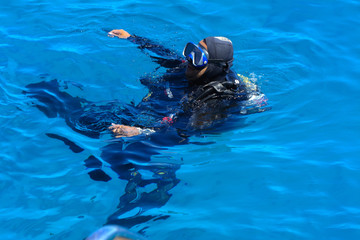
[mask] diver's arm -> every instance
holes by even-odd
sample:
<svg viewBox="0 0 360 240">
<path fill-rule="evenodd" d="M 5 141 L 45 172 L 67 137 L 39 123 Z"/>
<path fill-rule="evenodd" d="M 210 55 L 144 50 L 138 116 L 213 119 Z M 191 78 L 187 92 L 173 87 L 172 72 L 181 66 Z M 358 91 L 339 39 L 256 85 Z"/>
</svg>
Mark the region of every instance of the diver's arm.
<svg viewBox="0 0 360 240">
<path fill-rule="evenodd" d="M 109 38 L 110 37 L 117 37 L 122 39 L 126 39 L 138 45 L 140 49 L 145 49 L 150 51 L 154 53 L 159 56 L 150 56 L 153 60 L 162 66 L 168 68 L 172 68 L 177 66 L 183 62 L 183 60 L 176 52 L 166 48 L 164 46 L 157 44 L 153 42 L 149 39 L 130 34 L 126 31 L 122 29 L 118 30 L 113 30 L 108 33 Z"/>
</svg>

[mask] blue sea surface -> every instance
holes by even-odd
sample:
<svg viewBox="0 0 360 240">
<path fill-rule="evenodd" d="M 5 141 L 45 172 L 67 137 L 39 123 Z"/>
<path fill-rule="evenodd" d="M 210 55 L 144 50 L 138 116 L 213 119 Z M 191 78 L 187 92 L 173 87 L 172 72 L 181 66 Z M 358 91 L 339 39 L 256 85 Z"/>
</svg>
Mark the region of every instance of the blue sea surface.
<svg viewBox="0 0 360 240">
<path fill-rule="evenodd" d="M 271 239 L 302 239 L 353 240 L 360 239 L 360 174 L 360 2 L 356 0 L 300 0 L 288 1 L 274 0 L 232 1 L 228 0 L 132 1 L 55 0 L 51 1 L 31 0 L 4 0 L 0 7 L 0 191 L 0 239 L 83 239 L 104 224 L 109 216 L 115 212 L 127 184 L 105 165 L 102 169 L 113 179 L 108 182 L 92 181 L 83 162 L 90 155 L 99 156 L 101 147 L 106 146 L 113 137 L 109 134 L 99 139 L 89 138 L 70 129 L 62 118 L 48 118 L 34 106 L 34 101 L 22 93 L 28 84 L 53 79 L 69 83 L 67 91 L 73 96 L 78 96 L 97 103 L 113 101 L 139 103 L 148 91 L 139 81 L 140 76 L 153 72 L 157 65 L 131 42 L 107 37 L 107 31 L 122 28 L 132 33 L 149 38 L 180 53 L 188 41 L 196 42 L 208 36 L 226 36 L 232 40 L 234 47 L 234 69 L 257 83 L 269 100 L 270 111 L 244 116 L 236 128 L 218 133 L 204 132 L 190 137 L 190 142 L 204 143 L 179 145 L 163 149 L 160 155 L 154 155 L 151 161 L 182 164 L 176 175 L 180 183 L 170 190 L 171 198 L 163 207 L 150 209 L 147 213 L 169 215 L 166 219 L 148 221 L 132 227 L 131 231 L 140 232 L 150 240 Z M 49 132 L 66 137 L 85 150 L 74 154 L 62 141 L 46 136 Z M 129 217 L 137 213 L 128 212 Z"/>
</svg>

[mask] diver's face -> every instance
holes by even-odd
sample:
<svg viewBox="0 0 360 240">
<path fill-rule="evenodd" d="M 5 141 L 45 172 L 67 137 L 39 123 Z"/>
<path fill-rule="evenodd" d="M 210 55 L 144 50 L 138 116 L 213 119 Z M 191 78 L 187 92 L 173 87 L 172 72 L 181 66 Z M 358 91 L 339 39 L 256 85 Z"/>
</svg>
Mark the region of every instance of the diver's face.
<svg viewBox="0 0 360 240">
<path fill-rule="evenodd" d="M 188 63 L 187 67 L 186 72 L 185 74 L 188 81 L 194 81 L 202 77 L 206 71 L 208 66 L 205 67 L 201 69 L 198 69 L 193 66 L 191 65 L 193 64 Z M 198 44 L 202 45 L 207 51 L 207 46 L 203 40 Z"/>
<path fill-rule="evenodd" d="M 202 77 L 204 74 L 207 68 L 207 65 L 205 68 L 201 69 L 197 69 L 194 67 L 189 63 L 188 62 L 187 68 L 185 74 L 188 81 L 194 81 Z"/>
</svg>

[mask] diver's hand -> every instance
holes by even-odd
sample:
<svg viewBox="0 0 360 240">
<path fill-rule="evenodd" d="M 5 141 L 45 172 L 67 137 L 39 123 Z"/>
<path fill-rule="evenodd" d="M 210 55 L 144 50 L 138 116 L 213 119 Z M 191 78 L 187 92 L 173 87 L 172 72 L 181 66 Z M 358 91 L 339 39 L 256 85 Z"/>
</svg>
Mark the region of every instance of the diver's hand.
<svg viewBox="0 0 360 240">
<path fill-rule="evenodd" d="M 108 31 L 108 36 L 111 37 L 117 37 L 122 39 L 126 39 L 130 37 L 131 35 L 126 31 L 122 29 L 116 29 L 114 30 L 113 30 L 109 32 Z"/>
<path fill-rule="evenodd" d="M 125 137 L 130 137 L 135 136 L 141 134 L 138 128 L 137 127 L 133 127 L 124 125 L 116 124 L 112 123 L 112 124 L 108 129 L 112 131 L 116 138 Z"/>
</svg>

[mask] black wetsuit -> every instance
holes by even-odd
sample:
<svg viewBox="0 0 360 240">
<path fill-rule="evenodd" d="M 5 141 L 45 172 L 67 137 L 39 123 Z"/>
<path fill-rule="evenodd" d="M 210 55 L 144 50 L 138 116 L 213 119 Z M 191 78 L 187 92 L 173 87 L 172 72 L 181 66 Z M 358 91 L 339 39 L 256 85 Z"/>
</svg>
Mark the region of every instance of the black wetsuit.
<svg viewBox="0 0 360 240">
<path fill-rule="evenodd" d="M 154 79 L 150 77 L 142 78 L 141 83 L 149 88 L 149 93 L 136 108 L 142 113 L 148 113 L 152 112 L 153 119 L 152 123 L 142 121 L 143 115 L 140 114 L 140 119 L 136 119 L 126 125 L 133 125 L 141 127 L 150 127 L 161 128 L 166 123 L 174 124 L 175 128 L 189 131 L 208 128 L 220 121 L 225 120 L 229 113 L 228 109 L 235 106 L 239 106 L 240 102 L 248 100 L 253 93 L 259 93 L 255 84 L 250 88 L 239 78 L 235 72 L 230 69 L 227 74 L 217 78 L 204 81 L 188 82 L 185 77 L 187 62 L 175 52 L 165 48 L 145 38 L 136 36 L 130 36 L 129 40 L 138 45 L 140 49 L 149 50 L 158 56 L 149 56 L 156 62 L 167 69 L 166 73 L 160 77 Z"/>
<path fill-rule="evenodd" d="M 50 118 L 57 117 L 62 117 L 73 130 L 93 138 L 98 138 L 113 123 L 155 129 L 156 133 L 146 136 L 137 136 L 127 140 L 120 139 L 102 148 L 101 156 L 90 156 L 85 161 L 88 173 L 93 180 L 100 181 L 108 181 L 112 179 L 106 174 L 105 163 L 124 180 L 128 181 L 125 192 L 121 197 L 117 212 L 109 216 L 108 223 L 115 223 L 129 227 L 153 219 L 161 219 L 169 217 L 160 214 L 155 216 L 140 214 L 122 219 L 121 215 L 137 207 L 141 208 L 141 213 L 151 208 L 163 206 L 172 195 L 167 192 L 180 182 L 176 177 L 175 173 L 181 166 L 173 162 L 163 163 L 152 162 L 152 157 L 168 147 L 189 142 L 186 131 L 191 128 L 196 129 L 210 126 L 215 122 L 225 118 L 228 114 L 224 112 L 231 106 L 249 98 L 248 90 L 232 71 L 224 78 L 201 86 L 195 85 L 190 86 L 185 78 L 186 62 L 177 54 L 145 38 L 133 36 L 128 39 L 135 43 L 144 51 L 149 50 L 158 56 L 149 56 L 161 66 L 167 69 L 165 74 L 154 78 L 150 76 L 141 78 L 141 83 L 149 88 L 149 93 L 138 105 L 113 102 L 103 105 L 99 105 L 82 98 L 70 96 L 59 80 L 44 81 L 27 85 L 24 93 L 28 96 L 37 100 L 35 106 Z M 82 148 L 64 136 L 48 133 L 47 136 L 63 141 L 74 152 L 82 152 Z M 157 186 L 152 191 L 139 193 L 140 189 L 152 183 Z M 153 177 L 144 178 L 140 172 L 149 171 Z"/>
</svg>

